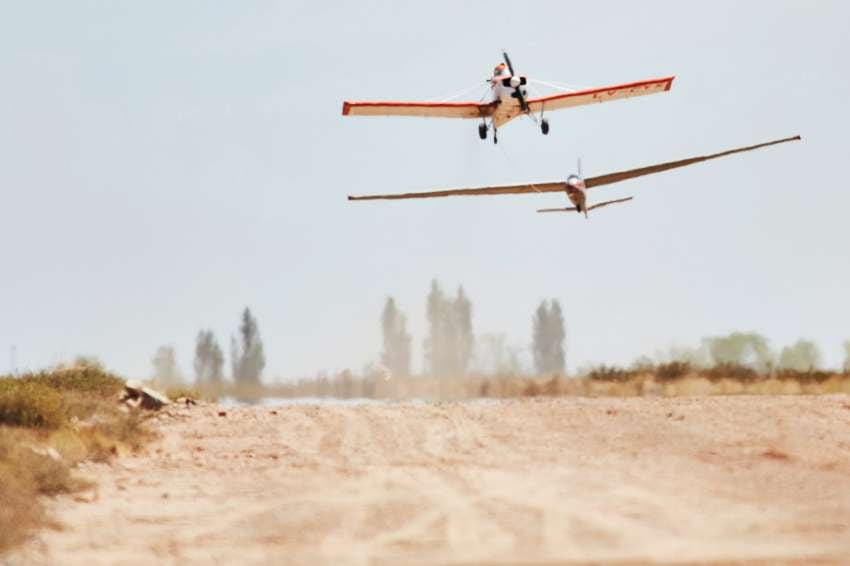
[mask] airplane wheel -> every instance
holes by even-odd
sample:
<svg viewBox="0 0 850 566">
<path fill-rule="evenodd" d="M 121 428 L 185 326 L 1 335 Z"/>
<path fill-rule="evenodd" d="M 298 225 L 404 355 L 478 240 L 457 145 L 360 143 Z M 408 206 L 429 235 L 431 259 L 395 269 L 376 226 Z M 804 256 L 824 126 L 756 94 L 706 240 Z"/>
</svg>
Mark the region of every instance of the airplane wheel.
<svg viewBox="0 0 850 566">
<path fill-rule="evenodd" d="M 486 124 L 479 124 L 478 131 L 480 139 L 484 140 L 487 136 L 487 128 Z"/>
<path fill-rule="evenodd" d="M 541 123 L 541 130 L 544 135 L 548 135 L 549 131 L 549 125 L 548 121 L 544 119 Z"/>
</svg>

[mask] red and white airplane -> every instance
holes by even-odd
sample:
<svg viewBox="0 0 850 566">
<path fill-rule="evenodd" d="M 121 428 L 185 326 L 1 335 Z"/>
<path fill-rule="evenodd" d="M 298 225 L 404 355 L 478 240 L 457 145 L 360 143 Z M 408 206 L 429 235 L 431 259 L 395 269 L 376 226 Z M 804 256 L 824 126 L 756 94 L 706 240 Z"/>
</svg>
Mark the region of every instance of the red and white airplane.
<svg viewBox="0 0 850 566">
<path fill-rule="evenodd" d="M 539 124 L 544 135 L 549 133 L 549 124 L 545 117 L 545 112 L 585 105 L 669 91 L 674 77 L 659 78 L 618 85 L 565 92 L 529 99 L 527 88 L 528 77 L 515 74 L 507 53 L 503 53 L 504 62 L 497 65 L 489 81 L 491 93 L 490 102 L 414 102 L 380 101 L 344 102 L 342 112 L 343 116 L 402 116 L 480 119 L 479 132 L 480 139 L 486 139 L 488 130 L 493 128 L 493 141 L 497 144 L 497 129 L 522 114 L 528 115 L 537 122 L 536 112 L 539 116 Z"/>
<path fill-rule="evenodd" d="M 349 196 L 347 200 L 384 200 L 411 199 L 458 196 L 496 195 L 565 192 L 573 207 L 538 209 L 537 212 L 583 212 L 586 218 L 588 211 L 611 204 L 629 201 L 634 197 L 628 197 L 599 203 L 588 206 L 586 193 L 589 189 L 651 174 L 657 173 L 743 152 L 801 139 L 800 135 L 729 150 L 723 152 L 659 164 L 587 178 L 581 178 L 580 165 L 578 174 L 570 175 L 565 181 L 545 182 L 540 183 L 474 188 L 450 189 L 426 192 L 356 196 Z"/>
</svg>

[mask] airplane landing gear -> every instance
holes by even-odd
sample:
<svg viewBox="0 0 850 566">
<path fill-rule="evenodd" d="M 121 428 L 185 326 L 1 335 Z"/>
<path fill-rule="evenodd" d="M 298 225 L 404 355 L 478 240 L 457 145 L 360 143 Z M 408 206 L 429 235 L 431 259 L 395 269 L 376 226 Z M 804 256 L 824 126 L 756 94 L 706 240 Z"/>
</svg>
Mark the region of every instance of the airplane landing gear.
<svg viewBox="0 0 850 566">
<path fill-rule="evenodd" d="M 480 139 L 484 140 L 487 136 L 487 128 L 486 124 L 482 123 L 483 124 L 479 124 L 478 131 Z"/>
<path fill-rule="evenodd" d="M 548 135 L 549 131 L 549 124 L 547 120 L 543 119 L 541 122 L 541 130 L 543 135 Z"/>
</svg>

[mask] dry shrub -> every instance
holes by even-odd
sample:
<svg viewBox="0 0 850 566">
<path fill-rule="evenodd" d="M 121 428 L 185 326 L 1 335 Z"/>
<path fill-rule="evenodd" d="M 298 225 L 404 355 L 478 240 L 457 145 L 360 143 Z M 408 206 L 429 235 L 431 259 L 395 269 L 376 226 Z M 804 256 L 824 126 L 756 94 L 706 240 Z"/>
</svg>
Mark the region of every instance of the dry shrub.
<svg viewBox="0 0 850 566">
<path fill-rule="evenodd" d="M 490 396 L 491 392 L 491 386 L 490 382 L 485 380 L 485 381 L 481 382 L 479 389 L 479 396 L 485 398 Z"/>
<path fill-rule="evenodd" d="M 44 519 L 43 509 L 37 495 L 41 494 L 50 495 L 69 492 L 77 489 L 84 484 L 71 476 L 68 465 L 63 460 L 53 460 L 39 444 L 39 436 L 28 430 L 22 429 L 14 429 L 0 426 L 0 552 L 13 545 L 22 542 Z"/>
<path fill-rule="evenodd" d="M 43 511 L 35 495 L 36 491 L 30 478 L 19 472 L 13 460 L 5 458 L 2 454 L 9 451 L 12 441 L 6 437 L 3 427 L 0 427 L 0 557 L 5 549 L 24 541 L 30 533 L 43 519 Z"/>
<path fill-rule="evenodd" d="M 803 393 L 810 394 L 837 394 L 839 393 L 850 394 L 850 374 L 845 373 L 838 375 L 834 375 L 824 381 L 817 383 L 802 383 Z"/>
<path fill-rule="evenodd" d="M 8 377 L 0 378 L 0 424 L 15 426 L 56 429 L 73 417 L 86 418 L 102 408 L 105 400 L 112 401 L 123 387 L 122 380 L 97 368 L 86 366 L 77 366 L 68 368 L 60 368 L 53 371 L 28 374 L 18 378 Z"/>
<path fill-rule="evenodd" d="M 783 369 L 776 372 L 776 378 L 780 380 L 789 381 L 795 381 L 802 384 L 817 383 L 822 383 L 826 381 L 834 375 L 828 372 L 813 370 L 801 371 L 790 369 Z"/>
<path fill-rule="evenodd" d="M 72 491 L 80 484 L 71 475 L 69 467 L 61 460 L 55 460 L 47 455 L 36 452 L 34 448 L 24 448 L 17 454 L 15 464 L 21 474 L 29 474 L 38 494 L 53 495 L 61 493 L 67 493 Z"/>
<path fill-rule="evenodd" d="M 44 524 L 45 518 L 38 495 L 52 495 L 81 489 L 86 483 L 72 476 L 71 467 L 85 459 L 105 460 L 120 451 L 137 449 L 152 434 L 144 428 L 141 413 L 122 409 L 117 402 L 117 393 L 123 388 L 123 381 L 97 368 L 78 366 L 14 378 L 10 377 L 0 378 L 0 552 L 22 541 L 36 528 Z"/>
<path fill-rule="evenodd" d="M 637 370 L 629 370 L 612 366 L 606 366 L 602 365 L 591 370 L 587 376 L 590 380 L 596 381 L 613 382 L 623 383 L 631 380 L 637 376 L 640 372 Z"/>
<path fill-rule="evenodd" d="M 67 419 L 67 410 L 61 394 L 49 386 L 39 381 L 10 378 L 0 378 L 0 424 L 23 427 L 56 428 L 62 425 Z"/>
<path fill-rule="evenodd" d="M 536 381 L 532 380 L 528 380 L 523 389 L 522 394 L 527 397 L 533 397 L 540 396 L 542 390 L 540 386 Z"/>
<path fill-rule="evenodd" d="M 88 420 L 77 423 L 72 430 L 58 431 L 51 436 L 52 445 L 61 453 L 65 452 L 76 462 L 87 459 L 103 463 L 116 455 L 129 453 L 137 450 L 155 435 L 144 426 L 144 413 L 136 411 L 125 412 L 109 407 Z"/>
<path fill-rule="evenodd" d="M 89 447 L 81 435 L 79 431 L 67 428 L 62 428 L 50 433 L 46 440 L 47 444 L 55 449 L 69 466 L 73 466 L 89 457 L 90 452 Z"/>
<path fill-rule="evenodd" d="M 103 398 L 111 398 L 117 395 L 124 388 L 124 381 L 113 375 L 95 367 L 80 365 L 82 366 L 63 367 L 50 371 L 46 371 L 35 374 L 31 374 L 18 378 L 22 381 L 36 381 L 47 385 L 56 390 L 81 392 Z"/>
<path fill-rule="evenodd" d="M 654 376 L 658 382 L 667 382 L 677 380 L 682 378 L 691 372 L 692 368 L 689 362 L 674 361 L 668 363 L 660 364 L 653 369 Z"/>
<path fill-rule="evenodd" d="M 542 384 L 542 393 L 547 396 L 557 396 L 563 394 L 564 389 L 563 382 L 564 380 L 557 374 L 556 374 Z"/>
<path fill-rule="evenodd" d="M 147 441 L 153 438 L 153 433 L 144 426 L 144 419 L 141 413 L 135 412 L 121 413 L 110 419 L 101 421 L 93 425 L 92 430 L 117 444 L 117 450 L 124 448 L 132 450 L 137 450 Z"/>
<path fill-rule="evenodd" d="M 713 382 L 716 382 L 724 379 L 737 381 L 743 383 L 752 383 L 764 379 L 766 376 L 761 375 L 752 368 L 735 364 L 724 363 L 708 368 L 703 368 L 699 371 L 699 375 Z"/>
</svg>

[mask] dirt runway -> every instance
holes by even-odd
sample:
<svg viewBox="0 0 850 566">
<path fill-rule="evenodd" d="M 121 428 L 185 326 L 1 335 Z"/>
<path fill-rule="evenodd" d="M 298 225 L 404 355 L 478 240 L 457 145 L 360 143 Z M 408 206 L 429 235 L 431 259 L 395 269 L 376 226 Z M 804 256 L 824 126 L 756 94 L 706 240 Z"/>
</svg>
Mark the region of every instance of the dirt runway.
<svg viewBox="0 0 850 566">
<path fill-rule="evenodd" d="M 210 405 L 176 409 L 154 422 L 163 437 L 142 454 L 119 458 L 110 465 L 89 465 L 81 471 L 99 486 L 88 495 L 56 499 L 50 509 L 64 529 L 44 532 L 9 562 L 57 564 L 261 564 L 571 563 L 724 562 L 757 563 L 850 563 L 850 396 L 815 397 L 574 398 L 479 401 L 438 404 L 415 403 L 302 405 L 226 408 Z"/>
</svg>

